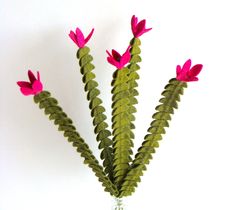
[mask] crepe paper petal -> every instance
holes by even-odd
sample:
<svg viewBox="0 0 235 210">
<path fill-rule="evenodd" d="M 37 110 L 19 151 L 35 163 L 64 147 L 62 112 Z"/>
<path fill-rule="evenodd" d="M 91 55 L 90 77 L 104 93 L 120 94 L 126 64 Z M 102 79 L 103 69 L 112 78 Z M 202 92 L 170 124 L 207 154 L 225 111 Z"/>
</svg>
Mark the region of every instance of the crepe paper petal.
<svg viewBox="0 0 235 210">
<path fill-rule="evenodd" d="M 40 75 L 38 71 L 37 74 L 37 79 L 31 70 L 28 70 L 28 77 L 30 82 L 24 81 L 18 81 L 17 84 L 20 88 L 20 90 L 22 94 L 27 96 L 30 95 L 36 95 L 43 91 L 43 86 L 40 80 Z"/>
<path fill-rule="evenodd" d="M 106 51 L 109 56 L 107 57 L 107 61 L 111 64 L 115 66 L 118 69 L 122 69 L 128 62 L 129 64 L 130 58 L 131 60 L 131 55 L 129 49 L 130 51 L 130 46 L 128 46 L 128 47 L 124 54 L 122 55 L 120 55 L 117 51 L 113 49 L 112 51 L 112 55 L 107 49 Z"/>
<path fill-rule="evenodd" d="M 182 68 L 181 67 L 180 65 L 177 65 L 176 70 L 177 77 L 176 78 L 177 80 L 185 82 L 198 81 L 197 75 L 200 73 L 203 67 L 203 65 L 201 64 L 194 65 L 191 69 L 191 59 L 188 59 L 184 64 Z"/>
<path fill-rule="evenodd" d="M 133 14 L 131 21 L 131 26 L 132 32 L 135 38 L 138 38 L 139 37 L 145 33 L 151 30 L 153 28 L 150 28 L 146 29 L 146 21 L 145 19 L 141 20 L 138 24 L 138 18 L 134 15 Z"/>
<path fill-rule="evenodd" d="M 72 30 L 70 31 L 69 36 L 79 48 L 83 48 L 90 39 L 93 34 L 94 30 L 94 27 L 86 38 L 84 38 L 84 35 L 80 29 L 80 28 L 77 27 L 74 33 Z"/>
</svg>

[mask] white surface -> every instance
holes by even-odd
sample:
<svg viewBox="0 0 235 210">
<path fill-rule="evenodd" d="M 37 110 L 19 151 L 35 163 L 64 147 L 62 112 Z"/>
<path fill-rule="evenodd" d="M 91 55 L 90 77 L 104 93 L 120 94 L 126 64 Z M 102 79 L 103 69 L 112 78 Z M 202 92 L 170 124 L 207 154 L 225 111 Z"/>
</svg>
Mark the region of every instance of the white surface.
<svg viewBox="0 0 235 210">
<path fill-rule="evenodd" d="M 81 209 L 92 210 L 109 210 L 112 202 L 108 194 L 103 192 L 101 185 L 88 167 L 82 164 L 82 160 L 75 150 L 63 137 L 32 101 L 32 97 L 22 97 L 16 84 L 16 80 L 25 80 L 27 69 L 40 70 L 45 89 L 50 90 L 74 121 L 80 133 L 88 142 L 98 156 L 89 112 L 75 54 L 77 48 L 68 37 L 69 30 L 79 26 L 86 34 L 95 26 L 95 33 L 89 43 L 95 60 L 97 79 L 100 83 L 101 94 L 110 115 L 111 94 L 109 86 L 114 68 L 106 62 L 106 49 L 114 48 L 121 52 L 125 50 L 131 36 L 129 20 L 133 14 L 147 19 L 147 27 L 153 27 L 153 30 L 142 37 L 142 59 L 139 86 L 140 93 L 136 126 L 136 148 L 140 145 L 145 134 L 161 92 L 169 79 L 175 76 L 175 65 L 184 63 L 185 59 L 192 58 L 193 64 L 202 63 L 204 67 L 200 75 L 200 82 L 190 83 L 167 132 L 137 191 L 126 203 L 129 210 L 172 210 L 224 209 L 235 210 L 235 176 L 234 165 L 235 161 L 234 108 L 234 77 L 235 67 L 234 60 L 235 38 L 234 21 L 235 17 L 233 0 L 209 1 L 202 0 L 132 1 L 123 0 L 75 1 L 0 0 L 0 7 L 0 69 L 1 73 L 0 96 L 0 210 L 77 210 Z"/>
</svg>

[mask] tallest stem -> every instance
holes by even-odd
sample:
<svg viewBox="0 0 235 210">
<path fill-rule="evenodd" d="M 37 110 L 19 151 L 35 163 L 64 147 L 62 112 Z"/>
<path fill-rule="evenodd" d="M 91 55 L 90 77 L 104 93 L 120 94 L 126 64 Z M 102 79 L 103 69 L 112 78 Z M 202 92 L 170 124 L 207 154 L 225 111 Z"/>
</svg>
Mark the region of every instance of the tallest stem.
<svg viewBox="0 0 235 210">
<path fill-rule="evenodd" d="M 135 106 L 138 102 L 136 96 L 139 95 L 137 88 L 138 86 L 137 80 L 139 79 L 139 76 L 137 71 L 141 68 L 140 67 L 137 63 L 141 62 L 141 58 L 139 54 L 141 53 L 140 47 L 141 43 L 139 38 L 133 38 L 130 42 L 131 50 L 130 48 L 131 58 L 129 66 L 128 64 L 129 74 L 129 78 L 128 83 L 130 96 L 129 99 L 129 113 L 132 114 L 131 125 L 131 129 L 134 129 L 135 127 L 134 123 L 132 123 L 135 119 L 134 115 L 137 111 L 135 107 Z M 132 131 L 131 134 L 132 139 L 134 139 L 134 135 Z"/>
</svg>

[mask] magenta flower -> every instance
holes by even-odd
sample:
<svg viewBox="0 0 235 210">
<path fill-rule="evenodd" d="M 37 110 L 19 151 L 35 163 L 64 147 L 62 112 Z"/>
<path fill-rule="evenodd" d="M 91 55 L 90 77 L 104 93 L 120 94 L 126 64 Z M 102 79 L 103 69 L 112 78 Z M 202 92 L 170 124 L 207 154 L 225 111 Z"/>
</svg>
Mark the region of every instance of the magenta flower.
<svg viewBox="0 0 235 210">
<path fill-rule="evenodd" d="M 135 38 L 137 38 L 141 36 L 143 34 L 151 30 L 152 28 L 147 29 L 145 28 L 146 22 L 146 20 L 145 19 L 141 20 L 138 24 L 138 18 L 133 15 L 131 20 L 131 24 L 132 32 Z"/>
<path fill-rule="evenodd" d="M 117 69 L 122 69 L 128 62 L 129 64 L 130 58 L 131 60 L 131 55 L 129 51 L 130 50 L 130 46 L 129 46 L 126 51 L 122 56 L 116 51 L 113 48 L 112 53 L 111 55 L 108 51 L 107 49 L 106 51 L 109 56 L 108 58 L 107 56 L 107 61 L 111 64 L 117 67 Z"/>
<path fill-rule="evenodd" d="M 20 88 L 20 90 L 22 93 L 22 94 L 27 96 L 28 95 L 36 95 L 43 91 L 43 86 L 40 80 L 40 75 L 38 71 L 37 74 L 37 79 L 34 75 L 31 70 L 28 70 L 28 74 L 29 80 L 31 82 L 23 81 L 18 81 L 17 83 Z"/>
<path fill-rule="evenodd" d="M 180 65 L 177 65 L 176 70 L 177 75 L 176 79 L 180 81 L 188 82 L 193 81 L 198 81 L 197 75 L 199 74 L 202 69 L 203 65 L 201 64 L 194 65 L 191 69 L 191 59 L 187 60 L 184 64 L 182 69 Z"/>
<path fill-rule="evenodd" d="M 76 33 L 74 33 L 71 29 L 69 36 L 79 48 L 83 48 L 85 45 L 90 39 L 94 31 L 94 27 L 89 34 L 85 39 L 84 36 L 81 30 L 77 27 L 76 29 Z"/>
</svg>

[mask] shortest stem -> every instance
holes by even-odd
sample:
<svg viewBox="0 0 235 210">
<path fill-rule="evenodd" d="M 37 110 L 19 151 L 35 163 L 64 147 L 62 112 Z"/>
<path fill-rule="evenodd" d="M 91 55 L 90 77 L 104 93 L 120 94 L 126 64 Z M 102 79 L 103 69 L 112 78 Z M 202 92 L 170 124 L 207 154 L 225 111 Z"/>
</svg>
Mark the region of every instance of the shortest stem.
<svg viewBox="0 0 235 210">
<path fill-rule="evenodd" d="M 115 204 L 113 208 L 113 210 L 124 210 L 123 202 L 121 198 L 119 198 L 115 197 Z"/>
</svg>

